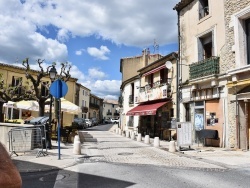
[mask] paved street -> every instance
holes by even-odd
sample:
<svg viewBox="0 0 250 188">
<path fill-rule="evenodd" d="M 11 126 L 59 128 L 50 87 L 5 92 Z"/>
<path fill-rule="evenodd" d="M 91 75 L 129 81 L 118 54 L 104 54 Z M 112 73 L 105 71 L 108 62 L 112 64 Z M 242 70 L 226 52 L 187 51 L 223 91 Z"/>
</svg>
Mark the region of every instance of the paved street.
<svg viewBox="0 0 250 188">
<path fill-rule="evenodd" d="M 61 169 L 54 168 L 49 171 L 47 170 L 36 173 L 22 173 L 24 187 L 119 187 L 211 187 L 242 187 L 249 187 L 250 181 L 250 173 L 248 152 L 236 151 L 226 151 L 219 147 L 216 152 L 211 150 L 192 151 L 181 153 L 180 152 L 172 153 L 168 152 L 168 143 L 161 142 L 161 148 L 156 148 L 149 144 L 130 139 L 117 134 L 113 131 L 117 127 L 110 124 L 97 126 L 78 133 L 82 142 L 82 155 L 72 155 L 72 144 L 66 144 L 62 150 L 62 161 L 55 160 L 56 164 L 64 161 L 65 166 Z M 47 162 L 50 156 L 38 159 L 33 159 L 32 162 L 38 161 L 42 166 Z M 243 162 L 236 162 L 236 159 L 243 159 Z M 224 161 L 220 161 L 220 157 L 224 157 Z M 232 153 L 236 154 L 233 160 Z M 72 166 L 69 162 L 71 158 Z M 236 163 L 231 164 L 232 160 Z M 218 160 L 215 159 L 217 155 Z"/>
</svg>

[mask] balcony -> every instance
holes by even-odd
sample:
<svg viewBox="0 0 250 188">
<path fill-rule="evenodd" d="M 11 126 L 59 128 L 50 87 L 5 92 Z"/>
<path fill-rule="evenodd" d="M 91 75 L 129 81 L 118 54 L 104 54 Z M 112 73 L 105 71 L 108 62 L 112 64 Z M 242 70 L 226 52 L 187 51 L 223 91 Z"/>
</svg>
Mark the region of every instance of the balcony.
<svg viewBox="0 0 250 188">
<path fill-rule="evenodd" d="M 107 115 L 112 115 L 112 112 L 107 112 Z"/>
<path fill-rule="evenodd" d="M 99 109 L 99 105 L 94 103 L 90 103 L 89 106 L 91 108 Z"/>
<path fill-rule="evenodd" d="M 82 107 L 82 112 L 85 113 L 89 112 L 88 111 L 88 107 L 82 106 L 81 109 Z"/>
<path fill-rule="evenodd" d="M 214 75 L 219 74 L 219 57 L 212 57 L 195 63 L 192 63 L 189 68 L 189 72 L 190 80 L 202 77 Z"/>
<path fill-rule="evenodd" d="M 154 82 L 152 89 L 149 85 L 145 85 L 145 86 L 140 88 L 138 96 L 139 97 L 135 96 L 139 99 L 138 100 L 139 103 L 149 101 L 155 100 L 168 98 L 168 90 L 170 87 L 167 83 L 160 84 L 160 82 L 156 82 L 155 84 Z"/>
</svg>

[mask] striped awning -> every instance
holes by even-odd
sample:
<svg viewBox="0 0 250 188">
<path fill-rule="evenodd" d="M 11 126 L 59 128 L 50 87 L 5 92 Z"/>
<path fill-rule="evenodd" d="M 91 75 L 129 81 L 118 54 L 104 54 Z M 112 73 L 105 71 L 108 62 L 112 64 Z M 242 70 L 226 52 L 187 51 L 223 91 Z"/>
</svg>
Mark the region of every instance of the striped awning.
<svg viewBox="0 0 250 188">
<path fill-rule="evenodd" d="M 162 65 L 154 69 L 149 71 L 150 72 L 147 72 L 141 76 L 146 76 L 152 74 L 161 70 L 162 69 L 166 68 L 165 64 L 163 65 Z"/>
</svg>

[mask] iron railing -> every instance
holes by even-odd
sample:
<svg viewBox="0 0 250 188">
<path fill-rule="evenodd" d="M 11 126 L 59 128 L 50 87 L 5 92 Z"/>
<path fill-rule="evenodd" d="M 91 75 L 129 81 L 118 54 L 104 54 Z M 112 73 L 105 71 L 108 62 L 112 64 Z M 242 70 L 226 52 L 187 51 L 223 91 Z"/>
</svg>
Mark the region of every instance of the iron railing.
<svg viewBox="0 0 250 188">
<path fill-rule="evenodd" d="M 192 63 L 189 67 L 189 72 L 190 80 L 206 76 L 217 74 L 219 74 L 219 57 L 210 57 L 210 58 L 194 63 Z"/>
</svg>

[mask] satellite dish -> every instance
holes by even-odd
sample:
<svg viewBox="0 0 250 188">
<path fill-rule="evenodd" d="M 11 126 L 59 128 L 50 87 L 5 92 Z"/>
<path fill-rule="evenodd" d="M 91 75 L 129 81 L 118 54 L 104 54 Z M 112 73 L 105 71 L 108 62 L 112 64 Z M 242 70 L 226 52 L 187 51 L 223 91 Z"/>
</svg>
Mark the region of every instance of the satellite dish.
<svg viewBox="0 0 250 188">
<path fill-rule="evenodd" d="M 168 60 L 165 64 L 166 68 L 171 69 L 172 67 L 172 63 L 169 61 Z"/>
</svg>

